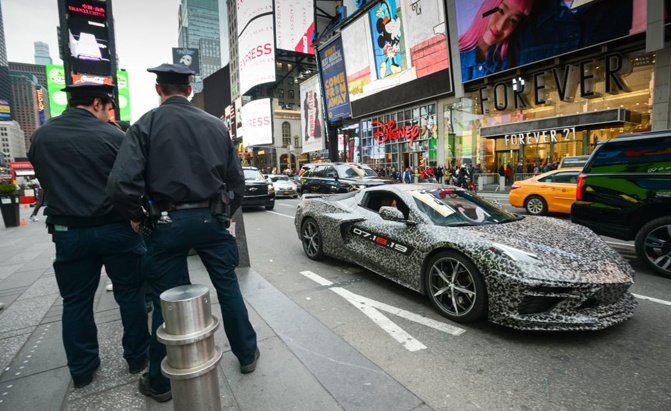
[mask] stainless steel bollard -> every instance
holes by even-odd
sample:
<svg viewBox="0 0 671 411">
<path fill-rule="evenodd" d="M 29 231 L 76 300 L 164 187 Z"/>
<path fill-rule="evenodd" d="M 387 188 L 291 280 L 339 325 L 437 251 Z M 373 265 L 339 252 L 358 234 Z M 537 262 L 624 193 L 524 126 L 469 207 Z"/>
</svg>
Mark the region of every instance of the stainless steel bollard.
<svg viewBox="0 0 671 411">
<path fill-rule="evenodd" d="M 161 363 L 162 372 L 171 382 L 174 409 L 194 411 L 207 410 L 221 411 L 217 366 L 222 354 L 214 344 L 214 334 L 219 325 L 219 320 L 211 314 L 209 288 L 203 285 L 186 285 L 169 289 L 160 295 L 164 323 L 157 331 L 157 339 L 166 346 L 167 355 Z"/>
</svg>

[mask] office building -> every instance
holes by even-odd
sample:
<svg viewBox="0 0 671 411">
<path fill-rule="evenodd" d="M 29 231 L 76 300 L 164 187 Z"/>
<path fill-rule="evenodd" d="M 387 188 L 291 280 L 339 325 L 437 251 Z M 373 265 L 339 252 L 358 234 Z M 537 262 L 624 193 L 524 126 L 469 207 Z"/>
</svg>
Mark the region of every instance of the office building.
<svg viewBox="0 0 671 411">
<path fill-rule="evenodd" d="M 0 6 L 0 121 L 12 120 L 11 105 L 12 99 L 8 65 L 4 32 L 4 27 L 2 13 L 2 9 Z"/>
<path fill-rule="evenodd" d="M 25 149 L 29 151 L 30 143 L 30 138 L 35 130 L 40 126 L 40 106 L 38 100 L 38 93 L 37 91 L 40 87 L 38 81 L 35 76 L 29 73 L 10 71 L 9 73 L 11 84 L 13 98 L 13 103 L 11 107 L 14 119 L 18 122 L 25 134 Z"/>
<path fill-rule="evenodd" d="M 219 21 L 219 9 L 218 0 L 182 0 L 178 13 L 179 25 L 178 41 L 179 47 L 199 49 L 200 63 L 200 79 L 206 77 L 221 68 L 220 40 Z"/>
<path fill-rule="evenodd" d="M 38 41 L 34 43 L 34 49 L 35 53 L 34 56 L 35 60 L 35 64 L 39 65 L 43 65 L 52 64 L 52 60 L 50 56 L 49 49 L 49 45 L 44 42 Z"/>
<path fill-rule="evenodd" d="M 0 124 L 0 151 L 2 154 L 2 158 L 0 160 L 3 164 L 7 164 L 11 161 L 15 161 L 16 158 L 25 158 L 27 152 L 26 150 L 24 133 L 17 121 L 2 121 Z"/>
</svg>

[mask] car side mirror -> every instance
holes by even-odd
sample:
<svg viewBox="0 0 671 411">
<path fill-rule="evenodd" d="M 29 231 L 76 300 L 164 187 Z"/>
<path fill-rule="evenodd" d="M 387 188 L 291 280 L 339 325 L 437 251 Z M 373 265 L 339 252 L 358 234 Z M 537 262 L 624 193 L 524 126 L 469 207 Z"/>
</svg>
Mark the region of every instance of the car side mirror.
<svg viewBox="0 0 671 411">
<path fill-rule="evenodd" d="M 379 209 L 379 213 L 382 219 L 390 221 L 404 222 L 405 218 L 403 214 L 400 210 L 395 207 L 389 206 L 384 206 Z"/>
</svg>

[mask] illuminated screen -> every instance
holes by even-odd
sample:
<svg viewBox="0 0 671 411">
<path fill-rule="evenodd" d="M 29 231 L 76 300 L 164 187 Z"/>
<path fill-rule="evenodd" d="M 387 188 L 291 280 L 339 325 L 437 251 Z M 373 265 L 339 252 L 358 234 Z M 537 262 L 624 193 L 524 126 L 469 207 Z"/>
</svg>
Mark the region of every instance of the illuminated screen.
<svg viewBox="0 0 671 411">
<path fill-rule="evenodd" d="M 69 0 L 67 6 L 67 30 L 69 51 L 72 59 L 72 68 L 75 73 L 85 73 L 109 75 L 111 70 L 111 65 L 109 49 L 109 31 L 106 20 L 106 2 L 97 0 L 81 1 Z"/>
</svg>

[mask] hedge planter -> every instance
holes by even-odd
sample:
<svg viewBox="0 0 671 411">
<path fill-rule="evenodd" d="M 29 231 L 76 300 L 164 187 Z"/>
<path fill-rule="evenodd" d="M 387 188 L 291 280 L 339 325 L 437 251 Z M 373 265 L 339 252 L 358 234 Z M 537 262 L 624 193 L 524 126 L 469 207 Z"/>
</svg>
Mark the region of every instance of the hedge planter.
<svg viewBox="0 0 671 411">
<path fill-rule="evenodd" d="M 0 211 L 1 211 L 5 227 L 18 227 L 20 224 L 20 195 L 17 193 L 10 194 L 2 193 L 0 196 Z"/>
</svg>

